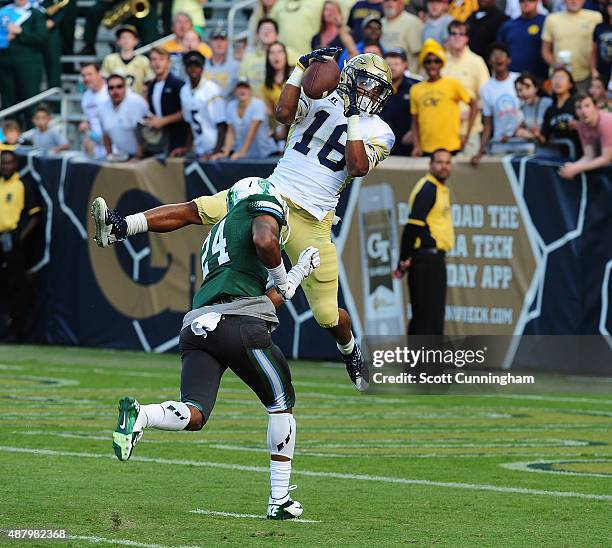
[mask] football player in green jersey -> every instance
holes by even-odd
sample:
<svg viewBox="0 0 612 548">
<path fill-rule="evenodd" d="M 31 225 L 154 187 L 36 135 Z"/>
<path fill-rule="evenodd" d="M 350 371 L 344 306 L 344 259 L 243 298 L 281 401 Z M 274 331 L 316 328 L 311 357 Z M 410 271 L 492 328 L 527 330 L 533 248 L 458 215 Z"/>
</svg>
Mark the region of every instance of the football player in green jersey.
<svg viewBox="0 0 612 548">
<path fill-rule="evenodd" d="M 270 452 L 271 493 L 267 513 L 268 519 L 291 519 L 302 515 L 302 506 L 291 498 L 289 484 L 296 432 L 296 423 L 292 413 L 295 397 L 288 363 L 279 348 L 273 343 L 270 333 L 278 324 L 273 300 L 278 304 L 292 297 L 300 283 L 320 264 L 319 251 L 313 247 L 306 248 L 293 268 L 287 273 L 281 258 L 280 239 L 287 220 L 287 205 L 271 183 L 264 179 L 251 177 L 237 182 L 228 192 L 227 215 L 213 226 L 202 247 L 201 258 L 203 281 L 193 300 L 193 308 L 184 318 L 179 340 L 182 363 L 180 401 L 168 401 L 158 404 L 141 405 L 135 398 L 127 397 L 120 400 L 117 427 L 113 435 L 114 450 L 120 460 L 127 461 L 146 428 L 169 430 L 200 430 L 209 418 L 215 403 L 222 375 L 228 367 L 252 389 L 268 411 L 268 444 Z M 195 205 L 185 204 L 163 206 L 124 219 L 116 211 L 108 210 L 103 198 L 97 198 L 91 207 L 96 230 L 95 238 L 98 243 L 125 237 L 135 224 L 145 223 L 149 230 L 163 232 L 191 224 L 202 224 Z M 278 287 L 266 297 L 266 286 L 269 274 Z M 117 226 L 122 227 L 123 233 L 111 233 Z"/>
</svg>

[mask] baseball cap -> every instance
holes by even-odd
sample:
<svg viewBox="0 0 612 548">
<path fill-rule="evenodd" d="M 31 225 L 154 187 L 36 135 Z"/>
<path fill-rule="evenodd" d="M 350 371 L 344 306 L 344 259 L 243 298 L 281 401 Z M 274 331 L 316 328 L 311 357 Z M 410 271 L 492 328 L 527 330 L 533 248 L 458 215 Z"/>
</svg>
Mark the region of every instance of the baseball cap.
<svg viewBox="0 0 612 548">
<path fill-rule="evenodd" d="M 127 32 L 131 33 L 136 39 L 140 39 L 139 38 L 138 32 L 135 26 L 131 25 L 122 25 L 117 29 L 115 33 L 115 37 L 118 39 L 122 33 Z"/>
<path fill-rule="evenodd" d="M 190 51 L 183 54 L 183 63 L 185 67 L 192 64 L 200 65 L 198 66 L 203 67 L 205 64 L 205 58 L 199 51 Z"/>
<path fill-rule="evenodd" d="M 385 55 L 385 59 L 387 56 L 394 57 L 398 57 L 402 59 L 402 60 L 406 62 L 407 60 L 407 55 L 404 49 L 400 48 L 394 48 L 386 50 Z"/>
<path fill-rule="evenodd" d="M 210 39 L 218 38 L 222 38 L 227 39 L 228 35 L 227 31 L 223 26 L 219 25 L 215 28 L 214 28 L 210 36 L 212 38 Z"/>
<path fill-rule="evenodd" d="M 380 16 L 372 14 L 365 17 L 362 22 L 362 29 L 365 29 L 371 22 L 375 22 L 380 26 L 382 27 L 382 24 Z"/>
</svg>

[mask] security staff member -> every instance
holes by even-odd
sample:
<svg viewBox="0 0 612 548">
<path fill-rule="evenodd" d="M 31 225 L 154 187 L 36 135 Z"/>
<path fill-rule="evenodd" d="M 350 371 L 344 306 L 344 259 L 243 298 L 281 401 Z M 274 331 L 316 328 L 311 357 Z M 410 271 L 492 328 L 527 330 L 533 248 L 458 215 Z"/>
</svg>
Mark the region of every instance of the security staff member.
<svg viewBox="0 0 612 548">
<path fill-rule="evenodd" d="M 404 228 L 398 266 L 392 275 L 396 278 L 401 278 L 407 271 L 412 317 L 408 331 L 409 335 L 443 335 L 446 298 L 446 276 L 445 253 L 454 247 L 454 231 L 452 221 L 449 191 L 445 183 L 450 175 L 452 155 L 447 149 L 437 149 L 431 155 L 429 173 L 418 181 L 410 196 L 409 202 L 411 210 L 407 224 Z"/>
<path fill-rule="evenodd" d="M 0 304 L 7 308 L 10 317 L 9 336 L 12 340 L 22 340 L 24 333 L 28 294 L 28 289 L 26 277 L 26 244 L 41 220 L 41 208 L 37 193 L 24 185 L 19 176 L 17 158 L 13 152 L 5 150 L 0 153 Z"/>
</svg>

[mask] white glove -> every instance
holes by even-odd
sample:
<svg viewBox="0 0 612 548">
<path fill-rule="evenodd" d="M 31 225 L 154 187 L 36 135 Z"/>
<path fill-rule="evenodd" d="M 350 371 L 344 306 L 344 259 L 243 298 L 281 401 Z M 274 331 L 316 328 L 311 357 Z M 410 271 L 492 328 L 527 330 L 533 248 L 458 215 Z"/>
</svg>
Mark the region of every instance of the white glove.
<svg viewBox="0 0 612 548">
<path fill-rule="evenodd" d="M 312 272 L 312 271 L 320 266 L 320 254 L 318 249 L 310 245 L 300 253 L 297 263 L 293 267 L 287 274 L 287 282 L 283 284 L 278 284 L 277 288 L 284 300 L 290 300 L 294 295 L 296 290 L 305 278 L 307 278 Z"/>
</svg>

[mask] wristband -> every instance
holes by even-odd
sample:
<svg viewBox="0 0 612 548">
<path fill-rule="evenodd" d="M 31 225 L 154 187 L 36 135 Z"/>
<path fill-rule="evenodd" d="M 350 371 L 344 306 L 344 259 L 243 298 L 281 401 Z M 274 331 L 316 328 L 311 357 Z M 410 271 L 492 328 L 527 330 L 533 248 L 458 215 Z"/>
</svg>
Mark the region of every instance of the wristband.
<svg viewBox="0 0 612 548">
<path fill-rule="evenodd" d="M 360 120 L 359 115 L 351 115 L 347 120 L 347 141 L 353 141 L 362 140 L 362 136 L 360 126 Z"/>
<path fill-rule="evenodd" d="M 296 66 L 287 80 L 286 83 L 293 86 L 300 88 L 304 74 L 304 69 L 300 68 L 297 64 Z"/>
<path fill-rule="evenodd" d="M 287 273 L 284 264 L 281 259 L 281 263 L 277 267 L 273 268 L 268 268 L 267 270 L 273 281 L 276 286 L 281 286 L 287 284 Z"/>
<path fill-rule="evenodd" d="M 297 265 L 291 269 L 287 275 L 287 279 L 289 284 L 295 288 L 299 287 L 302 282 L 305 278 L 304 273 L 302 268 L 296 268 Z"/>
<path fill-rule="evenodd" d="M 137 213 L 139 214 L 129 215 L 125 219 L 127 226 L 126 236 L 131 236 L 136 234 L 143 233 L 148 231 L 148 224 L 144 213 Z"/>
</svg>

